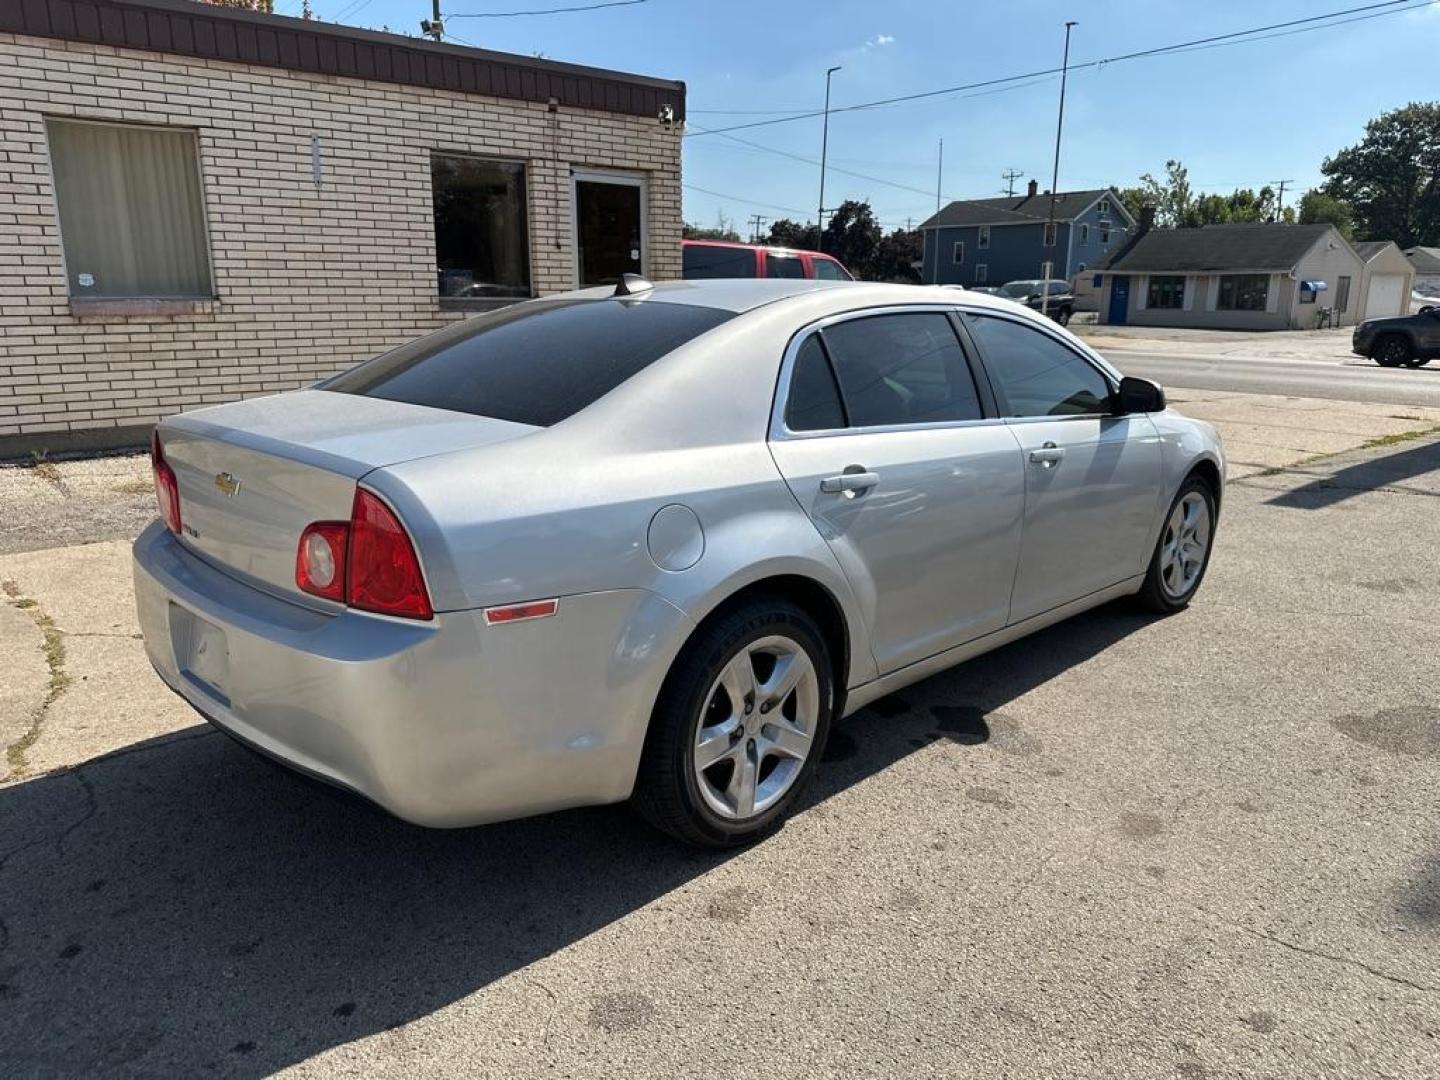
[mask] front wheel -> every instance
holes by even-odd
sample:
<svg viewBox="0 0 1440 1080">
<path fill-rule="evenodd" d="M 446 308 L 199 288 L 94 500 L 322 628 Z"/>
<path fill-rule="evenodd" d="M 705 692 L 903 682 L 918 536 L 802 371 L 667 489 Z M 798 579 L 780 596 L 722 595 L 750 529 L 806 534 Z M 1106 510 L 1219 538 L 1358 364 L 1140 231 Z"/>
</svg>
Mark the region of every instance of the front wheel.
<svg viewBox="0 0 1440 1080">
<path fill-rule="evenodd" d="M 834 707 L 830 660 L 822 636 L 809 614 L 786 600 L 776 598 L 753 600 L 702 629 L 677 658 L 655 707 L 636 783 L 634 806 L 648 822 L 685 842 L 712 847 L 730 847 L 753 841 L 780 823 L 793 806 L 824 748 Z"/>
<path fill-rule="evenodd" d="M 1182 486 L 1172 503 L 1137 600 L 1144 609 L 1163 614 L 1177 612 L 1189 605 L 1203 580 L 1212 546 L 1216 513 L 1215 493 L 1203 478 L 1191 475 Z"/>
<path fill-rule="evenodd" d="M 1378 364 L 1385 367 L 1396 367 L 1409 365 L 1412 359 L 1412 351 L 1409 343 L 1405 338 L 1398 335 L 1390 335 L 1381 339 L 1377 344 L 1372 355 Z"/>
<path fill-rule="evenodd" d="M 1055 320 L 1061 327 L 1067 327 L 1073 314 L 1071 310 L 1067 308 L 1062 308 L 1055 316 Z"/>
</svg>

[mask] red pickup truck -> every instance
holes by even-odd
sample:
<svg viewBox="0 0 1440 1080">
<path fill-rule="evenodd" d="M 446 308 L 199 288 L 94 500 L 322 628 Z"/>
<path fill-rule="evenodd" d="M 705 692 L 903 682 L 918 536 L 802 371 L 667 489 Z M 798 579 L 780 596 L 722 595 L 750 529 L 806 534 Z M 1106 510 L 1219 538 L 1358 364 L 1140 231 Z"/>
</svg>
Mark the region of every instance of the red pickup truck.
<svg viewBox="0 0 1440 1080">
<path fill-rule="evenodd" d="M 787 278 L 833 280 L 854 280 L 852 276 L 840 262 L 829 255 L 819 252 L 709 240 L 683 240 L 683 278 L 688 279 L 738 278 Z"/>
</svg>

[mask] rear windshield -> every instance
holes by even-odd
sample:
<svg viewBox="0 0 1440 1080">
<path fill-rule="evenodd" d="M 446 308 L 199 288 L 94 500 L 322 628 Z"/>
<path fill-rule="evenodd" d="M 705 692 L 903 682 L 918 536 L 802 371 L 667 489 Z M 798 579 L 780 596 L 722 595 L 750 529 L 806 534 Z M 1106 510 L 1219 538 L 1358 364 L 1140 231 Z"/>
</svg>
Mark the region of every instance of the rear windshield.
<svg viewBox="0 0 1440 1080">
<path fill-rule="evenodd" d="M 687 279 L 738 278 L 754 278 L 756 274 L 756 253 L 754 249 L 698 245 L 686 245 L 683 249 L 683 277 Z"/>
<path fill-rule="evenodd" d="M 662 356 L 733 317 L 733 312 L 683 304 L 602 299 L 531 302 L 475 317 L 386 353 L 319 384 L 319 388 L 467 413 L 536 426 L 551 426 L 583 409 Z"/>
</svg>

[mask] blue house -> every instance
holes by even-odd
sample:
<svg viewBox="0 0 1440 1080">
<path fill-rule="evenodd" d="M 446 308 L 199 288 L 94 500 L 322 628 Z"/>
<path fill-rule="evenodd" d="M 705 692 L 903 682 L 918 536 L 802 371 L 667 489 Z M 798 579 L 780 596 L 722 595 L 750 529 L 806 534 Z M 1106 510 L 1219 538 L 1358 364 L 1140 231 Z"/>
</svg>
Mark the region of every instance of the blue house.
<svg viewBox="0 0 1440 1080">
<path fill-rule="evenodd" d="M 1113 188 L 1058 193 L 1054 199 L 1054 229 L 1047 225 L 1052 200 L 1049 192 L 1039 192 L 1033 179 L 1022 196 L 953 201 L 922 224 L 924 239 L 922 278 L 923 283 L 1000 286 L 1010 281 L 1045 277 L 1044 263 L 1054 263 L 1049 277 L 1070 279 L 1077 273 L 1097 267 L 1124 245 L 1136 223 Z"/>
</svg>

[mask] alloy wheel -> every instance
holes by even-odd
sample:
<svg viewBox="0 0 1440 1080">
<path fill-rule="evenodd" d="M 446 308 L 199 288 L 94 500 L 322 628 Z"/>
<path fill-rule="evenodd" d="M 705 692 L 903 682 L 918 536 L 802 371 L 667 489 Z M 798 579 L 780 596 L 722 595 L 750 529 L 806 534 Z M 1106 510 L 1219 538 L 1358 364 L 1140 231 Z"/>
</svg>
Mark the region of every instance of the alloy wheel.
<svg viewBox="0 0 1440 1080">
<path fill-rule="evenodd" d="M 719 673 L 704 700 L 692 748 L 691 763 L 701 797 L 712 811 L 726 820 L 743 820 L 764 812 L 779 801 L 794 784 L 810 754 L 820 710 L 820 685 L 811 657 L 799 643 L 784 635 L 769 635 L 743 646 Z"/>
<path fill-rule="evenodd" d="M 1191 490 L 1176 504 L 1167 522 L 1165 535 L 1160 554 L 1160 579 L 1166 594 L 1176 599 L 1186 596 L 1194 587 L 1204 567 L 1211 533 L 1211 513 L 1208 501 L 1200 492 Z"/>
</svg>

